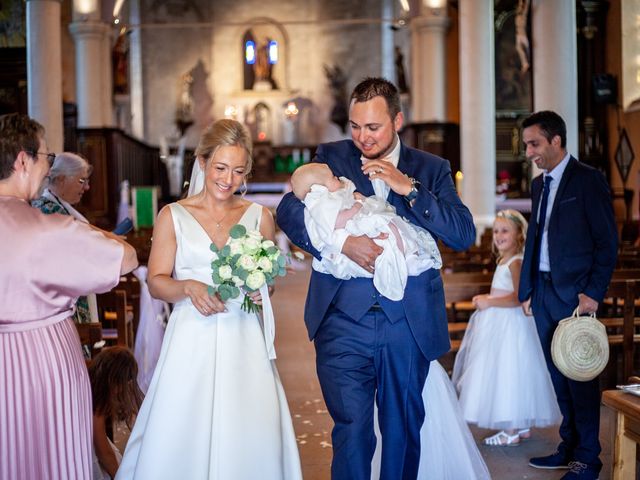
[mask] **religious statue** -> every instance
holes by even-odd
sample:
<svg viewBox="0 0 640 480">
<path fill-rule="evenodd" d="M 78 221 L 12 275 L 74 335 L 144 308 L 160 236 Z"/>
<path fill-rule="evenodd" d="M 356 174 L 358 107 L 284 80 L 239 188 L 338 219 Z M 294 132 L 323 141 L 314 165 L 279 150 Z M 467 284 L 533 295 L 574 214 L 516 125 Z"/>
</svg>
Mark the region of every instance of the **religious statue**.
<svg viewBox="0 0 640 480">
<path fill-rule="evenodd" d="M 181 82 L 180 93 L 176 115 L 176 119 L 175 121 L 177 126 L 180 131 L 180 135 L 183 136 L 188 128 L 193 124 L 193 116 L 194 104 L 191 92 L 191 87 L 193 83 L 193 77 L 191 72 L 181 75 Z"/>
<path fill-rule="evenodd" d="M 272 76 L 273 65 L 269 60 L 269 46 L 272 39 L 265 38 L 264 42 L 256 47 L 256 57 L 254 65 L 254 73 L 255 77 L 254 84 L 254 89 L 264 89 L 262 88 L 256 88 L 256 85 L 261 85 L 269 84 L 271 89 L 278 89 L 277 85 Z"/>
<path fill-rule="evenodd" d="M 515 46 L 520 62 L 521 67 L 520 68 L 523 73 L 527 71 L 530 67 L 529 58 L 530 45 L 526 30 L 527 26 L 527 19 L 529 7 L 529 0 L 518 0 L 518 3 L 514 19 L 515 29 Z"/>
<path fill-rule="evenodd" d="M 401 94 L 406 94 L 410 93 L 410 90 L 407 81 L 405 73 L 404 64 L 404 58 L 400 47 L 395 46 L 395 66 L 397 79 L 397 83 L 398 89 Z"/>
<path fill-rule="evenodd" d="M 346 75 L 338 65 L 333 67 L 324 65 L 325 74 L 329 82 L 329 86 L 333 97 L 334 103 L 330 117 L 332 122 L 339 126 L 343 134 L 346 133 L 349 118 L 348 115 L 348 100 L 346 87 L 347 79 Z"/>
<path fill-rule="evenodd" d="M 128 36 L 129 32 L 122 32 L 118 37 L 112 49 L 112 62 L 113 90 L 114 94 L 127 94 L 129 91 L 129 41 Z"/>
</svg>

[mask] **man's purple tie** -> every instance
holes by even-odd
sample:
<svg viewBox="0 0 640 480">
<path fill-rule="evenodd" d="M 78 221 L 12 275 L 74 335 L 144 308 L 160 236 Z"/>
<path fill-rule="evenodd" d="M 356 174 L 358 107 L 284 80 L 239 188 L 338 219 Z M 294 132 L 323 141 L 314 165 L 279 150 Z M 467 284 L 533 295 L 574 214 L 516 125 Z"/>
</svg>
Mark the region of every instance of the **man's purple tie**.
<svg viewBox="0 0 640 480">
<path fill-rule="evenodd" d="M 536 231 L 536 235 L 534 247 L 534 264 L 533 262 L 534 271 L 539 271 L 539 265 L 542 240 L 546 219 L 547 206 L 551 182 L 554 178 L 549 175 L 545 175 L 544 178 L 542 196 L 538 212 L 538 225 Z"/>
</svg>

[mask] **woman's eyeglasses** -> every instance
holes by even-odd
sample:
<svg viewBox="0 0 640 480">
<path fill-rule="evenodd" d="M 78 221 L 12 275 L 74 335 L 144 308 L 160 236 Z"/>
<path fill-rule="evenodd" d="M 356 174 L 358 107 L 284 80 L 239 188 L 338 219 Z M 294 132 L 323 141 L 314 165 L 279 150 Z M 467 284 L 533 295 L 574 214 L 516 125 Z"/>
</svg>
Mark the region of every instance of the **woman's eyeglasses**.
<svg viewBox="0 0 640 480">
<path fill-rule="evenodd" d="M 39 152 L 29 151 L 24 151 L 28 154 L 34 157 L 38 155 L 41 155 L 46 156 L 50 167 L 52 166 L 55 160 L 56 154 L 54 153 Z"/>
</svg>

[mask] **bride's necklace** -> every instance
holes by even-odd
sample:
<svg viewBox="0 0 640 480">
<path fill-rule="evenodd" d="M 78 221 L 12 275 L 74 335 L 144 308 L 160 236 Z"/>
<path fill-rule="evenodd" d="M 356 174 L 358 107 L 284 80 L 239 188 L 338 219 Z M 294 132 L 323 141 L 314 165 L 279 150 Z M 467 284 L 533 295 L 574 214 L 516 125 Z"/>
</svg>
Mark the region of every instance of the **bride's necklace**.
<svg viewBox="0 0 640 480">
<path fill-rule="evenodd" d="M 221 228 L 222 224 L 222 223 L 226 217 L 227 217 L 230 212 L 230 210 L 226 210 L 228 211 L 218 220 L 213 219 L 215 224 L 216 228 Z"/>
</svg>

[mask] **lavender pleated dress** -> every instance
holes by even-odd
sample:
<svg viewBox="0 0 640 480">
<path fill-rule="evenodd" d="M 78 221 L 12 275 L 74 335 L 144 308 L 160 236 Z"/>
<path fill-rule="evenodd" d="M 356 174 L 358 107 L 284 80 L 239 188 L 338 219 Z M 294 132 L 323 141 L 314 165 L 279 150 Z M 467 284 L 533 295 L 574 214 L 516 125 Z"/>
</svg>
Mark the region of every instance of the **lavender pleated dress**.
<svg viewBox="0 0 640 480">
<path fill-rule="evenodd" d="M 118 283 L 123 250 L 121 245 L 68 216 L 43 214 L 25 202 L 14 197 L 0 196 L 0 326 L 0 479 L 24 480 L 90 479 L 92 474 L 92 411 L 90 386 L 77 332 L 71 319 L 74 304 L 78 296 L 92 292 L 106 292 Z"/>
</svg>

